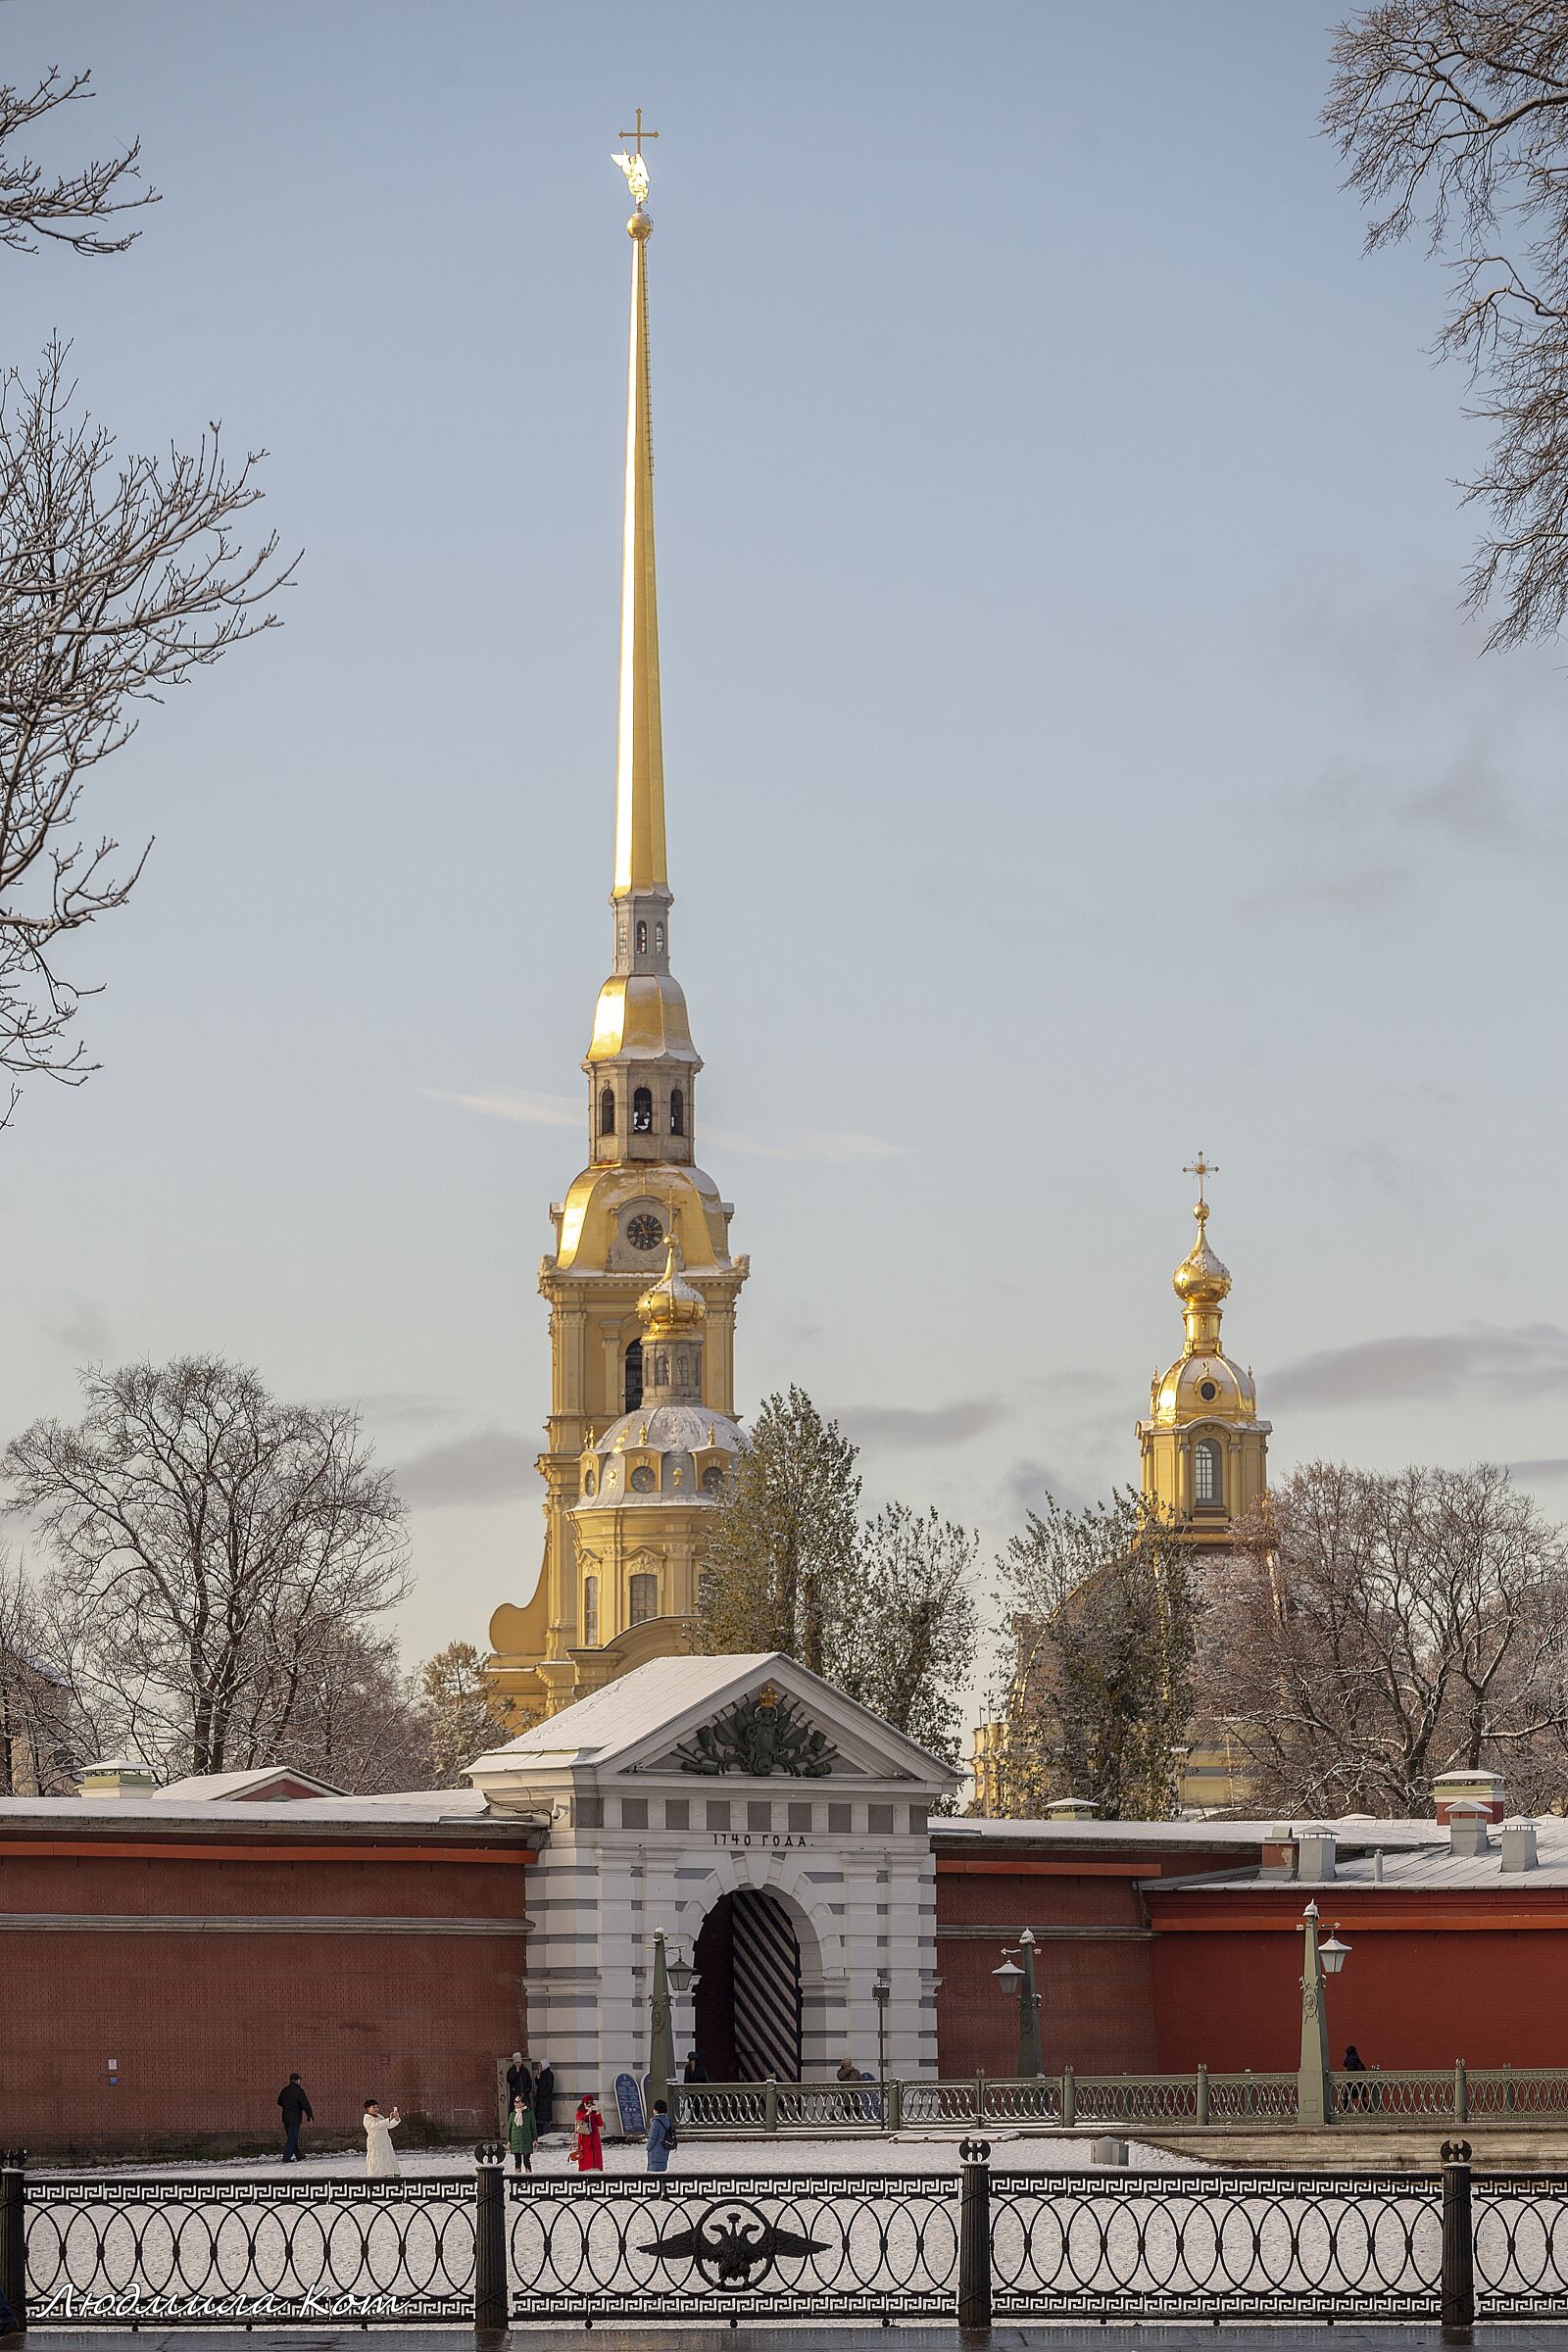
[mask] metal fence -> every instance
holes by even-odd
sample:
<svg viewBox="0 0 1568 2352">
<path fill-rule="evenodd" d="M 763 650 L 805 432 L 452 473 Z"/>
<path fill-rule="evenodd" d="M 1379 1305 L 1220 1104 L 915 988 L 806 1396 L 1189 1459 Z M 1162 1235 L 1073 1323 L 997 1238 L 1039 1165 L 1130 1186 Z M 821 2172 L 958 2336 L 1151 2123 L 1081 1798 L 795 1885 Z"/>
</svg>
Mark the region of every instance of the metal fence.
<svg viewBox="0 0 1568 2352">
<path fill-rule="evenodd" d="M 30 2180 L 16 2155 L 0 2166 L 0 2292 L 30 2328 L 330 2326 L 444 2322 L 484 2332 L 559 2320 L 633 2319 L 651 2328 L 751 2319 L 917 2321 L 980 2329 L 1009 2322 L 1442 2320 L 1446 2341 L 1468 2342 L 1475 2319 L 1568 2319 L 1568 2177 L 1472 2176 L 1468 2142 L 1445 2142 L 1441 2172 L 1423 2174 L 992 2172 L 988 2142 L 962 2141 L 957 2174 L 728 2174 L 711 2178 L 504 2176 L 502 2147 L 484 2143 L 473 2175 L 382 2182 L 325 2179 Z"/>
<path fill-rule="evenodd" d="M 919 2125 L 961 2127 L 1019 2125 L 1078 2130 L 1148 2126 L 1172 2130 L 1296 2125 L 1298 2076 L 1295 2073 L 1213 2074 L 1201 2066 L 1194 2074 L 1094 2076 L 1075 2072 L 1030 2078 L 976 2077 L 944 2081 L 765 2082 L 671 2085 L 677 2125 L 691 2133 L 894 2132 Z M 1450 2069 L 1334 2072 L 1329 2078 L 1334 2121 L 1348 2126 L 1394 2129 L 1489 2122 L 1526 2126 L 1568 2121 L 1568 2071 L 1557 2069 L 1471 2069 L 1461 2062 Z"/>
</svg>

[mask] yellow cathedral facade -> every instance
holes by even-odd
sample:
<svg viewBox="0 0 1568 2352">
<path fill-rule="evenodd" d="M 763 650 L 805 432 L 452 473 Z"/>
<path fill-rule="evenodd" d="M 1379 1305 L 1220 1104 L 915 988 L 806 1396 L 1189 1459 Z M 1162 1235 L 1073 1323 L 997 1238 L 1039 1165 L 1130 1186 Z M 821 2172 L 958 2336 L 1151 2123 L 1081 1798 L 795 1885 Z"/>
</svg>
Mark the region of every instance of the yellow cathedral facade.
<svg viewBox="0 0 1568 2352">
<path fill-rule="evenodd" d="M 731 1205 L 696 1161 L 699 1055 L 692 1040 L 683 993 L 671 970 L 672 898 L 667 875 L 654 530 L 647 283 L 650 221 L 640 137 L 637 156 L 620 159 L 633 196 L 619 689 L 612 915 L 612 968 L 600 991 L 586 1058 L 589 1161 L 551 1210 L 556 1248 L 541 1262 L 538 1286 L 549 1306 L 552 1383 L 546 1448 L 537 1461 L 546 1485 L 544 1559 L 533 1598 L 494 1612 L 485 1676 L 514 1730 L 553 1713 L 632 1667 L 690 1645 L 704 1530 L 742 1440 L 734 1418 L 733 1323 L 749 1260 L 730 1251 Z"/>
</svg>

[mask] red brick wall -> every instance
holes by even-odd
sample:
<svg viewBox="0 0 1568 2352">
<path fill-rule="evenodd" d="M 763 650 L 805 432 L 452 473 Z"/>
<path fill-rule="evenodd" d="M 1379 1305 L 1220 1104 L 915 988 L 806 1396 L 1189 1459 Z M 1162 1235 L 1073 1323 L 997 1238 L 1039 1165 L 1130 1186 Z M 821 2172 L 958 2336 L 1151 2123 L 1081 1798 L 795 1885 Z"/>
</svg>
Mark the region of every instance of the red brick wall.
<svg viewBox="0 0 1568 2352">
<path fill-rule="evenodd" d="M 496 2128 L 495 2058 L 526 2044 L 522 1915 L 526 1873 L 515 1853 L 489 1862 L 458 1851 L 440 1861 L 186 1859 L 0 1855 L 0 1912 L 201 1917 L 365 1917 L 496 1919 L 496 1933 L 457 1935 L 299 1931 L 6 1931 L 0 1934 L 0 2135 L 44 2154 L 102 2148 L 215 2149 L 280 2139 L 275 2096 L 292 2069 L 302 2073 L 320 2138 L 358 2138 L 364 2098 L 373 2094 L 445 2136 L 471 2139 Z M 118 2060 L 118 2084 L 109 2084 L 109 2058 Z"/>
<path fill-rule="evenodd" d="M 937 1870 L 938 2034 L 941 2075 L 1015 2074 L 1018 2061 L 1018 2014 L 1014 1999 L 1001 1990 L 992 1974 L 1026 1924 L 1041 1937 L 1036 1956 L 1037 1984 L 1042 1997 L 1042 2041 L 1047 2071 L 1059 2072 L 1066 2063 L 1087 2074 L 1151 2068 L 1155 2061 L 1149 1941 L 1132 1939 L 1144 1927 L 1142 1902 L 1131 1875 L 1092 1875 L 965 1869 L 939 1856 Z M 1120 1936 L 1051 1936 L 1050 1929 L 1100 1927 L 1123 1930 Z M 979 1936 L 942 1933 L 956 1928 L 996 1930 Z"/>
</svg>

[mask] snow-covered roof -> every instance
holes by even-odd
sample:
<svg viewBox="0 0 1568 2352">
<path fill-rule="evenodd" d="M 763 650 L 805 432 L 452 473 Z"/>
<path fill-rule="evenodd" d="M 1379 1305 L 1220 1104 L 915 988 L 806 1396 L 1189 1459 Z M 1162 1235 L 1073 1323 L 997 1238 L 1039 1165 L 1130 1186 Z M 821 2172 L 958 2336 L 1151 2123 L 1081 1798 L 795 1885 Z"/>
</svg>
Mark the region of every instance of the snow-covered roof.
<svg viewBox="0 0 1568 2352">
<path fill-rule="evenodd" d="M 665 1728 L 689 1708 L 720 1699 L 735 1686 L 763 1671 L 792 1664 L 781 1652 L 658 1658 L 624 1675 L 533 1727 L 495 1752 L 552 1759 L 617 1752 Z"/>
<path fill-rule="evenodd" d="M 930 1828 L 941 1845 L 972 1839 L 999 1844 L 1024 1842 L 1074 1848 L 1126 1845 L 1167 1845 L 1178 1849 L 1228 1846 L 1256 1847 L 1275 1838 L 1279 1822 L 1228 1818 L 1165 1821 L 1077 1819 L 1068 1821 L 958 1817 L 934 1820 Z M 1446 1832 L 1433 1820 L 1387 1820 L 1358 1816 L 1326 1823 L 1297 1824 L 1293 1836 L 1328 1831 L 1346 1847 L 1385 1848 L 1446 1844 Z"/>
<path fill-rule="evenodd" d="M 1547 1815 L 1535 1821 L 1537 1861 L 1533 1868 L 1503 1870 L 1500 1828 L 1492 1827 L 1487 1853 L 1454 1854 L 1446 1829 L 1429 1822 L 1372 1823 L 1374 1830 L 1412 1833 L 1402 1839 L 1378 1837 L 1377 1849 L 1346 1852 L 1343 1840 L 1337 1849 L 1333 1879 L 1322 1882 L 1296 1880 L 1284 1883 L 1292 1892 L 1316 1895 L 1321 1908 L 1347 1890 L 1364 1889 L 1376 1895 L 1483 1889 L 1508 1896 L 1568 1887 L 1568 1819 Z M 1229 1894 L 1281 1886 L 1281 1881 L 1250 1871 L 1188 1890 Z M 1352 1826 L 1356 1847 L 1365 1848 L 1361 1823 Z M 1329 1825 L 1339 1836 L 1342 1825 Z"/>
<path fill-rule="evenodd" d="M 528 1824 L 517 1816 L 488 1817 L 484 1797 L 474 1789 L 463 1788 L 332 1797 L 309 1800 L 177 1799 L 166 1791 L 100 1799 L 90 1796 L 0 1798 L 0 1822 L 21 1826 L 62 1821 L 77 1829 L 89 1823 L 122 1827 L 129 1823 L 167 1830 L 174 1825 L 230 1826 L 253 1831 L 270 1825 L 287 1830 L 291 1836 L 356 1825 L 389 1829 L 401 1824 L 526 1831 Z"/>
<path fill-rule="evenodd" d="M 198 1799 L 217 1800 L 241 1796 L 251 1790 L 261 1790 L 285 1781 L 297 1783 L 318 1797 L 343 1796 L 348 1792 L 289 1764 L 276 1764 L 227 1772 L 186 1776 L 164 1787 L 158 1793 L 166 1799 Z"/>
</svg>

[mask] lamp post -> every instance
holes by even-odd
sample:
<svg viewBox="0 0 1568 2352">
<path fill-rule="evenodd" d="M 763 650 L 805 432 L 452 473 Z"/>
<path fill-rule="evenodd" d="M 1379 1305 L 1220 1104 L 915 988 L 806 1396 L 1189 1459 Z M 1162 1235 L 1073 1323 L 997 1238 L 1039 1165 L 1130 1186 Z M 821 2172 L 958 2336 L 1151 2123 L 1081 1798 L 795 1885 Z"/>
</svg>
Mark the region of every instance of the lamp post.
<svg viewBox="0 0 1568 2352">
<path fill-rule="evenodd" d="M 1307 1904 L 1301 1923 L 1304 1936 L 1303 1965 L 1301 1977 L 1301 2037 L 1298 2094 L 1298 2124 L 1321 2127 L 1334 2121 L 1325 1996 L 1325 1978 L 1341 1971 L 1351 1947 L 1340 1939 L 1337 1929 L 1320 1946 L 1318 1938 L 1318 1908 L 1314 1899 Z"/>
<path fill-rule="evenodd" d="M 872 1987 L 877 2013 L 879 2109 L 881 2122 L 886 2125 L 888 2110 L 888 2099 L 886 2040 L 887 2011 L 891 1996 L 891 1983 L 886 1971 L 882 1970 L 878 1974 Z"/>
<path fill-rule="evenodd" d="M 1007 1993 L 1015 1993 L 1019 2004 L 1018 2046 L 1018 2075 L 1022 2078 L 1035 2078 L 1044 2074 L 1040 2016 L 1042 2000 L 1037 1988 L 1035 1970 L 1036 1940 L 1031 1930 L 1025 1927 L 1017 1947 L 1005 1947 L 1004 1964 L 992 1973 Z M 1011 1957 L 1015 1949 L 1023 1965 L 1017 1965 Z"/>
<path fill-rule="evenodd" d="M 655 1931 L 654 1974 L 651 2000 L 650 2081 L 649 2095 L 651 2103 L 662 2097 L 668 2107 L 676 2072 L 671 1992 L 683 1994 L 701 1981 L 689 1962 L 678 1957 L 667 1959 L 663 1930 Z"/>
</svg>

